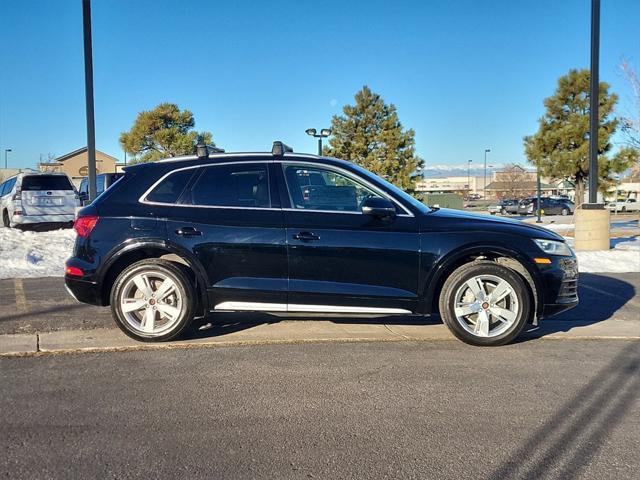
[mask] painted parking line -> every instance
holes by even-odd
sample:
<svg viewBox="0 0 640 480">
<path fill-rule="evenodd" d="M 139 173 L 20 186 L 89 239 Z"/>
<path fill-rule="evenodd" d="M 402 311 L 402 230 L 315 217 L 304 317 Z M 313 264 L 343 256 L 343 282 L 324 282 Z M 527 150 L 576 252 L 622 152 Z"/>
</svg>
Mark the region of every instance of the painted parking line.
<svg viewBox="0 0 640 480">
<path fill-rule="evenodd" d="M 28 309 L 27 308 L 27 302 L 25 293 L 24 288 L 23 280 L 20 278 L 15 278 L 14 281 L 14 290 L 15 294 L 16 306 L 18 313 L 26 313 Z"/>
</svg>

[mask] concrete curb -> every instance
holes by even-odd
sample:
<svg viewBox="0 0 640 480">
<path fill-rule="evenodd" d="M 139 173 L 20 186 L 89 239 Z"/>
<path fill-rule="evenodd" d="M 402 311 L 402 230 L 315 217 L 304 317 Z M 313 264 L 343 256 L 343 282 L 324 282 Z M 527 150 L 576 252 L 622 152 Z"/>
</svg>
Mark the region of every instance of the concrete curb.
<svg viewBox="0 0 640 480">
<path fill-rule="evenodd" d="M 0 356 L 23 356 L 70 353 L 189 348 L 200 348 L 222 346 L 335 342 L 424 341 L 450 341 L 455 339 L 443 324 L 429 324 L 399 325 L 356 323 L 340 323 L 319 320 L 299 321 L 283 320 L 276 323 L 254 325 L 229 333 L 216 333 L 217 325 L 200 332 L 202 337 L 163 343 L 142 343 L 129 338 L 116 329 L 75 330 L 29 334 L 0 335 Z M 586 340 L 640 340 L 640 322 L 612 320 L 586 325 L 578 322 L 548 320 L 543 322 L 542 327 L 526 332 L 523 339 Z"/>
</svg>

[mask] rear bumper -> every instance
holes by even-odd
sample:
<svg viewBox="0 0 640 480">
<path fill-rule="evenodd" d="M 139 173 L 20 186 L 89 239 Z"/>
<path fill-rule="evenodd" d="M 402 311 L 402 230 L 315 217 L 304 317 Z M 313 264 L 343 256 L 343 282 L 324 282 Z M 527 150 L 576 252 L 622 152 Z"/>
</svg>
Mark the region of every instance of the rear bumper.
<svg viewBox="0 0 640 480">
<path fill-rule="evenodd" d="M 96 283 L 80 279 L 76 277 L 66 275 L 65 278 L 65 286 L 70 295 L 79 302 L 84 303 L 101 306 L 104 306 L 100 289 Z"/>
<path fill-rule="evenodd" d="M 16 226 L 21 225 L 31 224 L 48 223 L 67 223 L 75 221 L 75 216 L 72 212 L 71 214 L 60 214 L 38 215 L 13 215 L 11 219 L 11 223 Z"/>
</svg>

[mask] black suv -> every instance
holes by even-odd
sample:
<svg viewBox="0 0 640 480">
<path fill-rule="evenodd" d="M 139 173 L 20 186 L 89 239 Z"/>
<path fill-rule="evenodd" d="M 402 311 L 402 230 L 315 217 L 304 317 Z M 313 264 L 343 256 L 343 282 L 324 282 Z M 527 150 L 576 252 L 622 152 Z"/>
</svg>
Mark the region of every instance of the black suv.
<svg viewBox="0 0 640 480">
<path fill-rule="evenodd" d="M 347 161 L 295 153 L 278 141 L 270 153 L 220 153 L 183 157 L 127 167 L 124 176 L 81 212 L 74 226 L 78 234 L 73 255 L 66 263 L 66 286 L 76 299 L 89 304 L 110 305 L 116 322 L 127 335 L 146 342 L 172 339 L 184 331 L 194 317 L 203 317 L 212 311 L 325 312 L 348 314 L 429 314 L 438 312 L 456 337 L 475 345 L 500 345 L 515 339 L 528 322 L 572 308 L 577 304 L 577 261 L 562 237 L 550 231 L 514 221 L 427 207 L 381 178 Z"/>
</svg>

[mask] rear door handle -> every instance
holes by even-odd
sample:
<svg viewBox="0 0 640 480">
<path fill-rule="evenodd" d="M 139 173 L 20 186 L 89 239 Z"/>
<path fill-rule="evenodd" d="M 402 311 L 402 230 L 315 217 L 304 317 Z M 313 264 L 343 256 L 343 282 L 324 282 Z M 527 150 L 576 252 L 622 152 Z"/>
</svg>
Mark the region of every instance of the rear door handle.
<svg viewBox="0 0 640 480">
<path fill-rule="evenodd" d="M 315 241 L 320 239 L 320 236 L 317 235 L 311 232 L 300 232 L 298 233 L 293 235 L 293 238 L 304 242 L 311 241 Z"/>
<path fill-rule="evenodd" d="M 197 236 L 201 236 L 202 232 L 193 227 L 182 227 L 174 232 L 177 234 L 186 237 Z"/>
</svg>

